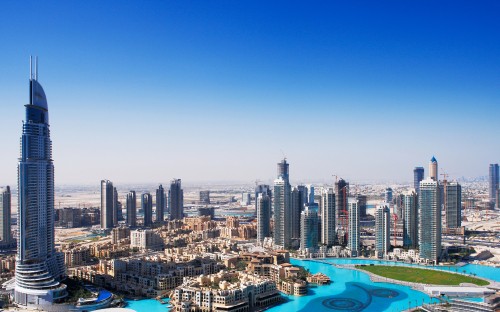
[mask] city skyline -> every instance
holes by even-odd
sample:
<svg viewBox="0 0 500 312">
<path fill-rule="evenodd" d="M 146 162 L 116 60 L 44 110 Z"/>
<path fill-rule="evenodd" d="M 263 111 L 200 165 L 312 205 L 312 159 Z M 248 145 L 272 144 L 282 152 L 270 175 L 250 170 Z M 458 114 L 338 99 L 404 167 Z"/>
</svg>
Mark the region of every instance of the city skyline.
<svg viewBox="0 0 500 312">
<path fill-rule="evenodd" d="M 499 3 L 486 1 L 481 8 L 472 4 L 454 2 L 452 11 L 444 4 L 415 7 L 410 13 L 405 5 L 395 3 L 389 9 L 369 2 L 360 8 L 350 4 L 288 4 L 285 11 L 280 5 L 261 2 L 206 4 L 167 3 L 123 4 L 102 3 L 97 11 L 92 4 L 55 2 L 48 4 L 7 2 L 0 15 L 0 26 L 5 29 L 3 41 L 7 49 L 0 50 L 0 93 L 4 104 L 0 121 L 0 131 L 5 134 L 0 158 L 1 185 L 15 185 L 18 138 L 12 130 L 19 126 L 23 105 L 28 102 L 23 91 L 29 54 L 39 55 L 45 89 L 50 93 L 52 126 L 57 176 L 56 184 L 94 184 L 106 177 L 116 183 L 165 183 L 175 176 L 187 181 L 235 181 L 272 180 L 273 160 L 287 156 L 294 165 L 294 181 L 330 180 L 334 173 L 350 181 L 411 181 L 414 166 L 426 167 L 430 156 L 435 155 L 451 178 L 486 176 L 488 164 L 498 162 L 500 148 L 491 144 L 499 127 L 495 117 L 499 112 L 498 81 L 500 45 L 494 38 L 500 23 L 496 17 Z M 151 161 L 139 146 L 153 146 L 162 156 L 161 163 Z M 306 142 L 322 152 L 313 154 L 296 142 Z M 46 16 L 52 23 L 40 23 L 36 16 Z M 340 153 L 356 146 L 357 153 Z M 261 148 L 251 148 L 257 139 Z M 103 128 L 109 135 L 101 135 Z"/>
</svg>

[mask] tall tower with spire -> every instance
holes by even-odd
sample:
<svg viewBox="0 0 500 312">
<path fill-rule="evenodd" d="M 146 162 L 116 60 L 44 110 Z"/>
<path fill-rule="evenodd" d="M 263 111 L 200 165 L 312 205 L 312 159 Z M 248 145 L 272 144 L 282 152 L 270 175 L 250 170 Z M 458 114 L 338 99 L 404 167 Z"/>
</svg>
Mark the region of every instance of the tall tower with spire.
<svg viewBox="0 0 500 312">
<path fill-rule="evenodd" d="M 65 275 L 64 259 L 61 253 L 57 253 L 55 249 L 54 232 L 54 169 L 52 157 L 52 144 L 50 136 L 47 100 L 43 89 L 38 80 L 37 60 L 35 64 L 35 71 L 33 72 L 30 58 L 30 85 L 29 104 L 25 105 L 26 112 L 21 139 L 21 153 L 18 164 L 18 240 L 15 277 L 15 292 L 14 299 L 17 304 L 21 306 L 40 308 L 58 301 L 67 296 L 66 286 L 59 282 Z"/>
</svg>

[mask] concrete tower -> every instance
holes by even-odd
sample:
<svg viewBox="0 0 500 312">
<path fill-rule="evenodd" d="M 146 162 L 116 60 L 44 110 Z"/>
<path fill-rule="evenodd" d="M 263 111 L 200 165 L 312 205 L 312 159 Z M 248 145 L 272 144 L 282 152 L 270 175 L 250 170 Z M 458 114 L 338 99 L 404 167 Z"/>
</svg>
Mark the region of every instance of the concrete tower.
<svg viewBox="0 0 500 312">
<path fill-rule="evenodd" d="M 270 223 L 271 199 L 267 193 L 259 193 L 256 200 L 257 206 L 257 241 L 261 244 L 265 238 L 270 236 Z"/>
<path fill-rule="evenodd" d="M 333 188 L 329 188 L 324 190 L 322 194 L 321 217 L 321 243 L 329 247 L 333 246 L 335 241 L 336 231 L 335 208 L 335 194 Z"/>
<path fill-rule="evenodd" d="M 438 169 L 438 163 L 435 157 L 433 156 L 429 163 L 429 175 L 432 180 L 437 181 L 439 180 Z"/>
<path fill-rule="evenodd" d="M 388 203 L 385 203 L 378 206 L 375 213 L 375 246 L 376 254 L 378 258 L 384 258 L 387 254 L 390 248 L 390 212 Z"/>
<path fill-rule="evenodd" d="M 132 227 L 136 227 L 137 225 L 137 203 L 136 192 L 132 190 L 127 194 L 126 201 L 126 209 L 127 217 L 126 222 L 128 226 Z"/>
</svg>

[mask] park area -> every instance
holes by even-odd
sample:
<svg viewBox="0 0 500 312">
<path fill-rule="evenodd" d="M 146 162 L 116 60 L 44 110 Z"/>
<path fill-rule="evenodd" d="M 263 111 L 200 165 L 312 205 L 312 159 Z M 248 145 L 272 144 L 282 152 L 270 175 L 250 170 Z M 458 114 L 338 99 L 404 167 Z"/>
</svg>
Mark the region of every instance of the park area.
<svg viewBox="0 0 500 312">
<path fill-rule="evenodd" d="M 356 268 L 372 273 L 379 276 L 401 281 L 416 283 L 439 285 L 459 285 L 462 283 L 471 283 L 480 286 L 484 286 L 489 284 L 488 281 L 470 276 L 435 270 L 417 268 L 411 267 L 395 266 L 373 265 L 368 266 L 364 265 L 356 265 Z"/>
</svg>

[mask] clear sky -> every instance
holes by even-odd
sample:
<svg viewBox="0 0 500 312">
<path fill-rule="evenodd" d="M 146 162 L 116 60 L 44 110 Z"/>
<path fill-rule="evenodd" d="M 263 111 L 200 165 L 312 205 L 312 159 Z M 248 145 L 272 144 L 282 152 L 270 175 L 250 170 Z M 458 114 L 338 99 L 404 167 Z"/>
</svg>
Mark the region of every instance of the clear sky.
<svg viewBox="0 0 500 312">
<path fill-rule="evenodd" d="M 391 181 L 411 181 L 413 166 L 426 166 L 433 154 L 451 177 L 487 175 L 489 163 L 500 162 L 500 1 L 201 1 L 2 1 L 0 9 L 0 131 L 1 135 L 0 184 L 15 184 L 24 105 L 28 102 L 29 54 L 39 55 L 39 79 L 48 97 L 57 184 L 97 183 L 103 177 L 118 183 L 162 183 L 176 177 L 187 181 L 254 181 L 274 178 L 277 163 L 285 154 L 290 163 L 291 179 L 295 181 L 323 180 L 337 174 L 352 181 L 386 180 Z"/>
</svg>

